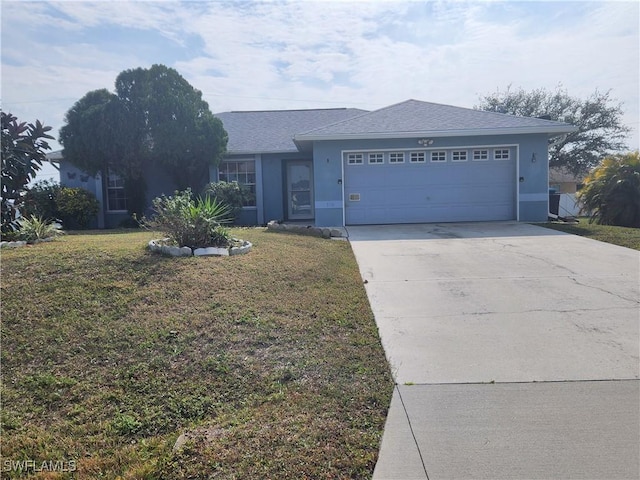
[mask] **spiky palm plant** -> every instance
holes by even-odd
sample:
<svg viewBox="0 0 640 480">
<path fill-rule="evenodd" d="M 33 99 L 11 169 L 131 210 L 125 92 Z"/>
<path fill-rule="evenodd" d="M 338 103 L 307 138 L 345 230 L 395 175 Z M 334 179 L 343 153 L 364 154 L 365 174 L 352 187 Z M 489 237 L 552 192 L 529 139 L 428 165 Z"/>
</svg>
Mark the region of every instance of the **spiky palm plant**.
<svg viewBox="0 0 640 480">
<path fill-rule="evenodd" d="M 19 229 L 17 233 L 17 238 L 28 243 L 33 243 L 37 241 L 56 237 L 60 235 L 64 234 L 59 224 L 53 221 L 44 219 L 36 216 L 31 216 L 27 218 L 22 217 L 15 222 L 18 224 Z"/>
<path fill-rule="evenodd" d="M 163 231 L 171 242 L 179 246 L 187 246 L 193 248 L 207 247 L 211 246 L 222 247 L 228 246 L 231 241 L 230 232 L 222 225 L 229 222 L 229 207 L 215 199 L 209 197 L 193 199 L 191 189 L 181 192 L 175 192 L 174 196 L 161 196 L 153 200 L 154 216 L 150 219 L 142 218 L 141 225 Z"/>
<path fill-rule="evenodd" d="M 606 157 L 588 176 L 585 180 L 585 185 L 579 193 L 579 197 L 583 205 L 582 212 L 590 215 L 590 221 L 598 224 L 640 228 L 640 155 L 638 151 L 625 154 Z"/>
</svg>

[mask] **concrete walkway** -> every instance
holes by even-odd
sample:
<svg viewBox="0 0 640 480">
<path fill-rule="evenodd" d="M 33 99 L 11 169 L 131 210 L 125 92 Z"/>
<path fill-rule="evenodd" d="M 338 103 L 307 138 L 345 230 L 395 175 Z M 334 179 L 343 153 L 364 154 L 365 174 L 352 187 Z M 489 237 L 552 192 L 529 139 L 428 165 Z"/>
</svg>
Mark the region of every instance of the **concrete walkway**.
<svg viewBox="0 0 640 480">
<path fill-rule="evenodd" d="M 374 479 L 462 479 L 491 478 L 518 479 L 549 478 L 604 479 L 640 477 L 640 383 L 639 378 L 640 254 L 636 251 L 516 222 L 348 227 L 348 233 L 397 385 L 394 392 Z"/>
</svg>

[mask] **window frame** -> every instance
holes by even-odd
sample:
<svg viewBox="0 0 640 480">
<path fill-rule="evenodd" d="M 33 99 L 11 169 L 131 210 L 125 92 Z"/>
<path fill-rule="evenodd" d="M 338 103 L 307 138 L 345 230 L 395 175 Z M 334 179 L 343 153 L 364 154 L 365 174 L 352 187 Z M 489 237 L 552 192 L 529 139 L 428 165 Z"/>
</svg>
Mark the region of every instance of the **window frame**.
<svg viewBox="0 0 640 480">
<path fill-rule="evenodd" d="M 368 161 L 368 164 L 373 165 L 381 165 L 385 163 L 384 160 L 384 153 L 382 152 L 369 152 L 367 157 Z M 380 160 L 381 161 L 371 161 L 374 157 Z"/>
<path fill-rule="evenodd" d="M 426 152 L 424 151 L 411 151 L 413 152 L 409 152 L 409 163 L 418 164 L 422 163 L 426 163 Z M 414 156 L 418 157 L 418 159 L 414 159 Z"/>
<path fill-rule="evenodd" d="M 405 152 L 403 151 L 395 151 L 393 152 L 389 152 L 389 164 L 404 164 L 405 162 Z"/>
<path fill-rule="evenodd" d="M 430 152 L 430 163 L 446 163 L 447 161 L 447 151 L 445 150 L 434 150 Z"/>
<path fill-rule="evenodd" d="M 218 166 L 217 173 L 218 181 L 232 182 L 235 181 L 239 184 L 248 188 L 253 200 L 252 204 L 244 205 L 243 208 L 257 208 L 257 203 L 256 186 L 257 180 L 255 159 L 245 158 L 239 158 L 237 159 L 223 159 Z M 223 171 L 223 167 L 226 167 L 231 164 L 235 164 L 235 172 L 230 172 L 229 170 Z M 251 168 L 244 171 L 240 171 L 239 164 L 251 165 Z M 253 182 L 248 181 L 250 175 L 252 175 Z M 240 176 L 244 174 L 244 180 L 241 181 Z M 235 179 L 229 178 L 231 176 L 235 176 Z M 225 175 L 225 179 L 221 177 Z"/>
<path fill-rule="evenodd" d="M 506 148 L 496 148 L 495 150 L 494 148 L 493 156 L 494 160 L 499 161 L 507 161 L 511 159 L 510 152 L 511 154 L 510 149 Z"/>
<path fill-rule="evenodd" d="M 363 165 L 364 163 L 364 153 L 359 152 L 356 152 L 352 153 L 347 153 L 347 158 L 346 158 L 348 166 L 349 165 Z"/>
<path fill-rule="evenodd" d="M 119 213 L 128 212 L 128 199 L 126 193 L 124 182 L 124 178 L 114 172 L 109 168 L 107 168 L 106 183 L 106 211 L 109 213 Z M 119 206 L 124 206 L 124 208 L 111 208 L 112 200 L 118 203 L 122 202 L 122 205 L 116 205 Z M 112 197 L 112 193 L 116 193 L 121 192 L 121 196 Z M 114 185 L 111 185 L 113 181 Z"/>
<path fill-rule="evenodd" d="M 468 154 L 468 150 L 452 150 L 451 153 L 452 162 L 458 163 L 463 162 L 467 162 L 468 160 L 469 155 Z M 456 154 L 458 157 L 458 159 L 456 159 Z M 465 158 L 460 158 L 463 156 Z"/>
<path fill-rule="evenodd" d="M 472 152 L 472 161 L 488 161 L 489 159 L 489 149 L 474 149 Z"/>
</svg>

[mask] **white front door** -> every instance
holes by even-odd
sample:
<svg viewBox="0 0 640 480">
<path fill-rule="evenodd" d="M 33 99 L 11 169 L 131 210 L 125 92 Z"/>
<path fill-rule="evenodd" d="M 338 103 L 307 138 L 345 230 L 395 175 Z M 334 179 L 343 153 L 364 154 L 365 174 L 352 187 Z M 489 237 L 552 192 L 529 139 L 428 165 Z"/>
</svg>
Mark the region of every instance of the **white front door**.
<svg viewBox="0 0 640 480">
<path fill-rule="evenodd" d="M 293 220 L 309 220 L 314 218 L 313 174 L 313 168 L 312 161 L 292 161 L 287 163 L 287 209 L 288 219 Z"/>
</svg>

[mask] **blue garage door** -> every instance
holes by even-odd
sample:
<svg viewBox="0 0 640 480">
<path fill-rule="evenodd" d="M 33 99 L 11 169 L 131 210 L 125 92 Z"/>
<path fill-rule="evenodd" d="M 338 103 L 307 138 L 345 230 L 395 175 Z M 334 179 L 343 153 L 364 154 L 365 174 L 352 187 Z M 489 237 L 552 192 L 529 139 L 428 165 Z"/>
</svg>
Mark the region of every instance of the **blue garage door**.
<svg viewBox="0 0 640 480">
<path fill-rule="evenodd" d="M 347 225 L 372 224 L 413 223 L 516 220 L 516 156 L 514 147 L 477 148 L 416 151 L 350 152 L 344 153 L 345 221 Z"/>
</svg>

